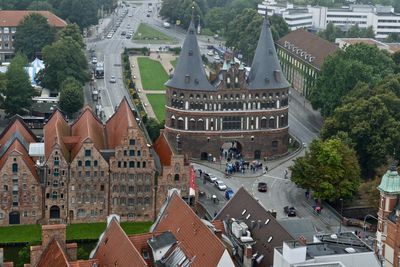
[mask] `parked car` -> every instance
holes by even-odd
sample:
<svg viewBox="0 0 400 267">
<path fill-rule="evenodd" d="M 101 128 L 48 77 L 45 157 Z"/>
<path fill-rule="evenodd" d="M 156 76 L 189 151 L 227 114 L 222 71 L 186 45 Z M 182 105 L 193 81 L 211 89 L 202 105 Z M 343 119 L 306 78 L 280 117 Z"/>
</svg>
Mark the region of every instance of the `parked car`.
<svg viewBox="0 0 400 267">
<path fill-rule="evenodd" d="M 93 57 L 92 60 L 92 64 L 97 64 L 98 60 L 97 62 L 97 57 Z"/>
<path fill-rule="evenodd" d="M 126 35 L 126 31 L 122 31 L 121 33 L 121 37 L 122 36 Z"/>
<path fill-rule="evenodd" d="M 258 185 L 258 191 L 261 192 L 267 192 L 267 183 L 263 182 L 259 182 Z"/>
<path fill-rule="evenodd" d="M 219 55 L 215 55 L 214 58 L 214 59 L 218 61 L 218 60 L 222 60 L 221 59 Z"/>
<path fill-rule="evenodd" d="M 110 33 L 107 35 L 107 39 L 111 39 L 113 35 L 114 34 Z"/>
<path fill-rule="evenodd" d="M 148 17 L 150 17 L 150 14 L 145 15 Z"/>
<path fill-rule="evenodd" d="M 207 53 L 207 55 L 212 56 L 214 55 L 214 52 L 211 50 L 210 49 Z"/>
<path fill-rule="evenodd" d="M 205 173 L 204 171 L 204 178 L 210 182 L 214 183 L 218 178 L 214 175 L 213 174 Z"/>
<path fill-rule="evenodd" d="M 296 215 L 296 209 L 293 207 L 285 206 L 284 208 L 284 212 L 290 217 L 295 217 Z"/>
<path fill-rule="evenodd" d="M 235 192 L 231 189 L 229 188 L 227 189 L 226 189 L 225 193 L 225 197 L 227 200 L 231 199 L 234 193 Z"/>
<path fill-rule="evenodd" d="M 111 76 L 110 81 L 110 83 L 116 83 L 116 77 L 115 76 Z"/>
<path fill-rule="evenodd" d="M 227 188 L 227 186 L 223 183 L 224 182 L 220 180 L 216 180 L 214 183 L 215 186 L 221 191 L 225 191 Z"/>
</svg>

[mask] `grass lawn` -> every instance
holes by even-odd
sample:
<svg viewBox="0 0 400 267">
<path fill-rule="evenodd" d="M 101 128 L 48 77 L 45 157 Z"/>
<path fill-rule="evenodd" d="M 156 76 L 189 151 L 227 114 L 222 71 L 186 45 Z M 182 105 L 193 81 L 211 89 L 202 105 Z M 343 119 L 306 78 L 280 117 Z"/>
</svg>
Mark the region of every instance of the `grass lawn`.
<svg viewBox="0 0 400 267">
<path fill-rule="evenodd" d="M 158 120 L 160 122 L 165 119 L 165 94 L 148 94 L 146 95 Z"/>
<path fill-rule="evenodd" d="M 173 66 L 175 69 L 178 61 L 178 57 L 176 58 L 173 60 L 169 62 L 173 65 Z"/>
<path fill-rule="evenodd" d="M 144 90 L 165 90 L 164 84 L 169 78 L 168 74 L 165 71 L 160 62 L 150 59 L 146 57 L 139 57 L 138 60 L 139 67 L 141 78 L 142 85 Z"/>
<path fill-rule="evenodd" d="M 143 23 L 141 23 L 138 28 L 133 37 L 134 40 L 145 43 L 172 43 L 176 40 L 162 32 L 154 28 L 147 24 Z"/>
<path fill-rule="evenodd" d="M 36 243 L 41 240 L 41 225 L 19 225 L 17 226 L 10 226 L 0 227 L 0 243 L 27 242 L 31 243 L 36 241 Z M 98 239 L 100 235 L 106 227 L 106 223 L 84 223 L 80 224 L 72 224 L 67 226 L 67 240 Z M 152 224 L 152 222 L 122 222 L 121 225 L 124 230 L 127 234 L 131 234 L 142 233 L 147 232 Z"/>
</svg>

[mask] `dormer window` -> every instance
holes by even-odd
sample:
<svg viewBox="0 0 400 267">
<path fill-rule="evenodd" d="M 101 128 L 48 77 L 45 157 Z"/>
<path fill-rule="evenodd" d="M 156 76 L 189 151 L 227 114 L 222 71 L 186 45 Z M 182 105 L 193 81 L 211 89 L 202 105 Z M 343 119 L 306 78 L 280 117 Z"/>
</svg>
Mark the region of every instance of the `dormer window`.
<svg viewBox="0 0 400 267">
<path fill-rule="evenodd" d="M 226 81 L 228 85 L 229 83 L 230 85 L 230 77 L 227 77 Z"/>
<path fill-rule="evenodd" d="M 190 76 L 189 75 L 185 75 L 185 83 L 190 83 Z"/>
</svg>

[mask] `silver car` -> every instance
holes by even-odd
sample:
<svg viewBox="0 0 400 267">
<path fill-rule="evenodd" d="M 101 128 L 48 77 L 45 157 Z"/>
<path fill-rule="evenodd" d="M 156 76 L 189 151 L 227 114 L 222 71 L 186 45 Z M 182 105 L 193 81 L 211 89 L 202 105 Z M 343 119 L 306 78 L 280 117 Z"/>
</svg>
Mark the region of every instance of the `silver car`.
<svg viewBox="0 0 400 267">
<path fill-rule="evenodd" d="M 227 187 L 221 180 L 216 180 L 214 183 L 214 184 L 220 191 L 224 191 L 228 188 Z"/>
</svg>

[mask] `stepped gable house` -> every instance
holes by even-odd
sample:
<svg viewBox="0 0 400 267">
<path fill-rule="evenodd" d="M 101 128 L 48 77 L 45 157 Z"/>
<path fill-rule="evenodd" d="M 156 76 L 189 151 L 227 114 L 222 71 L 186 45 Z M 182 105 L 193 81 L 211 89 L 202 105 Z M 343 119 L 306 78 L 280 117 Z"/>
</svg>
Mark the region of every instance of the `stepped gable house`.
<svg viewBox="0 0 400 267">
<path fill-rule="evenodd" d="M 258 159 L 268 156 L 277 155 L 287 152 L 288 140 L 288 94 L 290 85 L 286 80 L 281 70 L 271 33 L 270 25 L 267 18 L 265 18 L 249 75 L 247 76 L 244 66 L 226 59 L 216 79 L 211 83 L 207 78 L 204 70 L 198 45 L 193 20 L 190 25 L 180 54 L 178 63 L 171 79 L 166 83 L 167 89 L 165 129 L 165 134 L 173 149 L 189 157 L 206 159 L 208 157 L 230 156 L 232 151 L 236 155 Z"/>
</svg>

